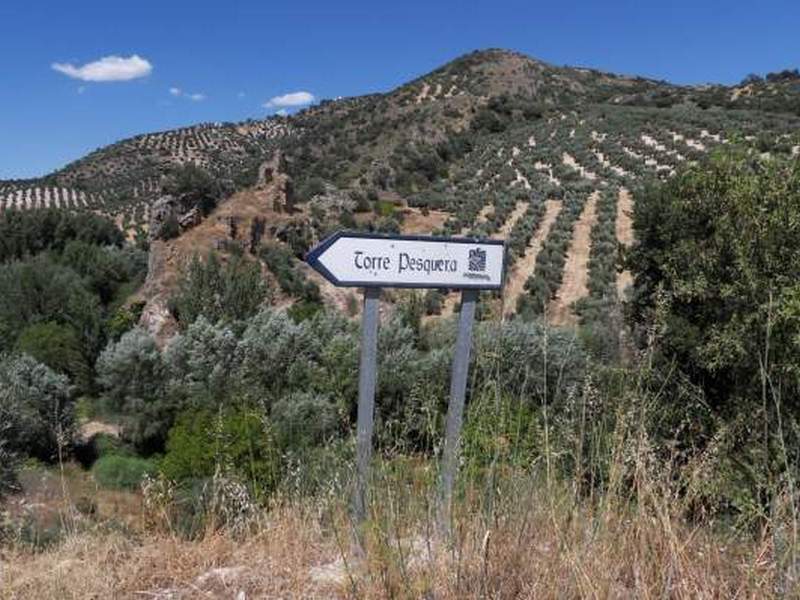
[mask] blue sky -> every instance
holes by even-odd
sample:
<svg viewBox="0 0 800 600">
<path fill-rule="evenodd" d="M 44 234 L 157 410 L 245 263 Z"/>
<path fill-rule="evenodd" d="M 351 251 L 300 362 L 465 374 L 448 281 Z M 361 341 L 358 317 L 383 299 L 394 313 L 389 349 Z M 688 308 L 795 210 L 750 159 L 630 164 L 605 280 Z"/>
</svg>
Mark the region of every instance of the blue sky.
<svg viewBox="0 0 800 600">
<path fill-rule="evenodd" d="M 489 47 L 511 48 L 556 64 L 580 65 L 686 83 L 739 81 L 744 75 L 800 66 L 800 4 L 799 0 L 721 1 L 617 1 L 529 2 L 496 0 L 491 2 L 405 0 L 386 4 L 377 0 L 277 2 L 258 0 L 215 2 L 168 0 L 152 1 L 0 0 L 0 178 L 42 176 L 98 147 L 135 134 L 206 121 L 232 121 L 268 115 L 288 102 L 264 106 L 271 98 L 306 91 L 318 99 L 388 90 L 470 50 Z M 125 59 L 117 64 L 90 65 L 112 55 Z M 83 81 L 80 77 L 92 79 L 133 77 L 124 81 Z"/>
</svg>

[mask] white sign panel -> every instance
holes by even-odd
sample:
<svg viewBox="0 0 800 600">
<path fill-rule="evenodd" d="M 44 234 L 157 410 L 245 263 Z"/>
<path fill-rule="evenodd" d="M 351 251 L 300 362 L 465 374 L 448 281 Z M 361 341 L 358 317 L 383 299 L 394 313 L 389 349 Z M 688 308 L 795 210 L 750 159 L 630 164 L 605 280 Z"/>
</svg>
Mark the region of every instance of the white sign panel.
<svg viewBox="0 0 800 600">
<path fill-rule="evenodd" d="M 347 287 L 393 287 L 499 289 L 503 286 L 505 255 L 505 248 L 503 240 L 488 240 L 464 238 L 448 238 L 413 236 L 389 236 L 339 232 L 328 238 L 310 251 L 306 259 L 309 264 L 335 285 Z"/>
</svg>

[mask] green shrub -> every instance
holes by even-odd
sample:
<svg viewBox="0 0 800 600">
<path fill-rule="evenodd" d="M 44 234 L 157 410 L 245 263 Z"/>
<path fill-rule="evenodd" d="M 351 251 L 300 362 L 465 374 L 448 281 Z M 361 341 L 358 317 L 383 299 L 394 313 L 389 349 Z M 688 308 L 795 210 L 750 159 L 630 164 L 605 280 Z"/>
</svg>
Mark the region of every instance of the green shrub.
<svg viewBox="0 0 800 600">
<path fill-rule="evenodd" d="M 280 399 L 272 406 L 271 417 L 279 444 L 286 448 L 302 448 L 315 445 L 320 445 L 329 440 L 336 431 L 338 423 L 335 406 L 328 397 L 306 393 L 295 393 Z"/>
<path fill-rule="evenodd" d="M 228 263 L 223 263 L 216 253 L 210 252 L 204 261 L 195 255 L 180 275 L 177 292 L 169 300 L 170 309 L 183 329 L 192 323 L 201 315 L 206 317 L 210 322 L 242 320 L 253 315 L 267 298 L 269 291 L 257 262 L 243 258 L 234 256 Z"/>
<path fill-rule="evenodd" d="M 95 463 L 92 469 L 92 475 L 99 485 L 112 489 L 121 489 L 134 490 L 138 488 L 143 478 L 156 472 L 156 464 L 151 460 L 136 457 L 112 454 L 100 457 Z"/>
<path fill-rule="evenodd" d="M 220 198 L 224 195 L 224 191 L 216 179 L 205 170 L 193 164 L 189 163 L 175 168 L 166 180 L 163 187 L 164 192 L 177 197 L 185 210 L 197 207 L 205 215 L 211 212 Z"/>
<path fill-rule="evenodd" d="M 82 353 L 82 347 L 79 338 L 74 329 L 68 326 L 49 321 L 30 325 L 20 333 L 16 343 L 16 351 L 26 353 L 55 371 L 69 376 L 72 381 L 79 382 L 84 390 L 89 384 L 91 373 L 91 369 Z"/>
<path fill-rule="evenodd" d="M 51 462 L 65 451 L 74 434 L 74 404 L 72 400 L 68 379 L 26 355 L 18 356 L 0 355 L 0 423 L 4 427 L 0 441 L 7 452 L 21 456 L 28 456 Z"/>
<path fill-rule="evenodd" d="M 160 465 L 161 470 L 166 477 L 176 481 L 187 481 L 210 478 L 218 471 L 235 474 L 241 481 L 246 482 L 256 497 L 263 497 L 273 491 L 278 481 L 280 472 L 280 461 L 271 427 L 258 410 L 245 408 L 229 408 L 215 412 L 204 409 L 187 411 L 181 414 L 169 434 L 166 453 Z"/>
</svg>

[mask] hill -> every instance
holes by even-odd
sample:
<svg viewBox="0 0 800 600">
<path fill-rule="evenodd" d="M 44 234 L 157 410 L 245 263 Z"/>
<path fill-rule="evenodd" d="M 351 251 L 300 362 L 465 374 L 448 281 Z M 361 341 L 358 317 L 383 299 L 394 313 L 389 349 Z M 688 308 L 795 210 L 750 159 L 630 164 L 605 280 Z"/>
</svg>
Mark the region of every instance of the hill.
<svg viewBox="0 0 800 600">
<path fill-rule="evenodd" d="M 327 101 L 292 116 L 237 123 L 216 123 L 138 136 L 98 150 L 39 180 L 0 181 L 0 207 L 22 209 L 52 206 L 107 214 L 126 230 L 146 229 L 167 177 L 180 165 L 195 164 L 212 174 L 230 192 L 263 188 L 274 173 L 286 179 L 282 202 L 297 213 L 288 232 L 285 223 L 266 234 L 290 245 L 295 256 L 336 226 L 503 237 L 509 240 L 513 264 L 507 296 L 495 311 L 549 313 L 559 323 L 575 322 L 579 299 L 586 305 L 606 303 L 623 289 L 626 275 L 613 273 L 618 244 L 630 242 L 628 220 L 637 189 L 651 181 L 663 179 L 732 140 L 753 144 L 763 152 L 797 154 L 800 143 L 800 79 L 794 70 L 749 78 L 739 86 L 685 86 L 579 68 L 554 66 L 514 52 L 492 49 L 468 54 L 387 93 Z M 447 315 L 457 302 L 452 296 L 443 300 L 442 311 Z M 220 247 L 220 239 L 206 239 L 205 248 Z M 263 217 L 274 220 L 266 203 Z M 248 220 L 238 235 L 247 236 Z"/>
</svg>

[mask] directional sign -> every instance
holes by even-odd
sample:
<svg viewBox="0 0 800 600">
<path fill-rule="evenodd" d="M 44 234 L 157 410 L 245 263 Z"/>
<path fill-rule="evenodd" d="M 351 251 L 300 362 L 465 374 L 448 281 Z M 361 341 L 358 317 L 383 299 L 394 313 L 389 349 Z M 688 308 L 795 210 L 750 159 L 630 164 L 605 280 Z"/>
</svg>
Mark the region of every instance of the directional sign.
<svg viewBox="0 0 800 600">
<path fill-rule="evenodd" d="M 306 261 L 333 284 L 343 287 L 400 287 L 423 288 L 500 289 L 503 285 L 505 261 L 505 246 L 502 240 L 369 234 L 338 232 L 322 242 L 308 253 Z"/>
<path fill-rule="evenodd" d="M 358 399 L 356 478 L 352 501 L 352 511 L 356 528 L 356 548 L 363 554 L 363 533 L 361 526 L 367 518 L 367 504 L 374 418 L 374 400 L 377 372 L 377 341 L 380 287 L 451 288 L 463 289 L 452 375 L 440 485 L 439 529 L 446 534 L 450 531 L 451 502 L 457 466 L 468 374 L 473 321 L 480 289 L 493 290 L 502 288 L 505 268 L 505 246 L 502 240 L 389 235 L 338 232 L 322 242 L 308 253 L 305 261 L 336 286 L 364 288 Z"/>
</svg>

